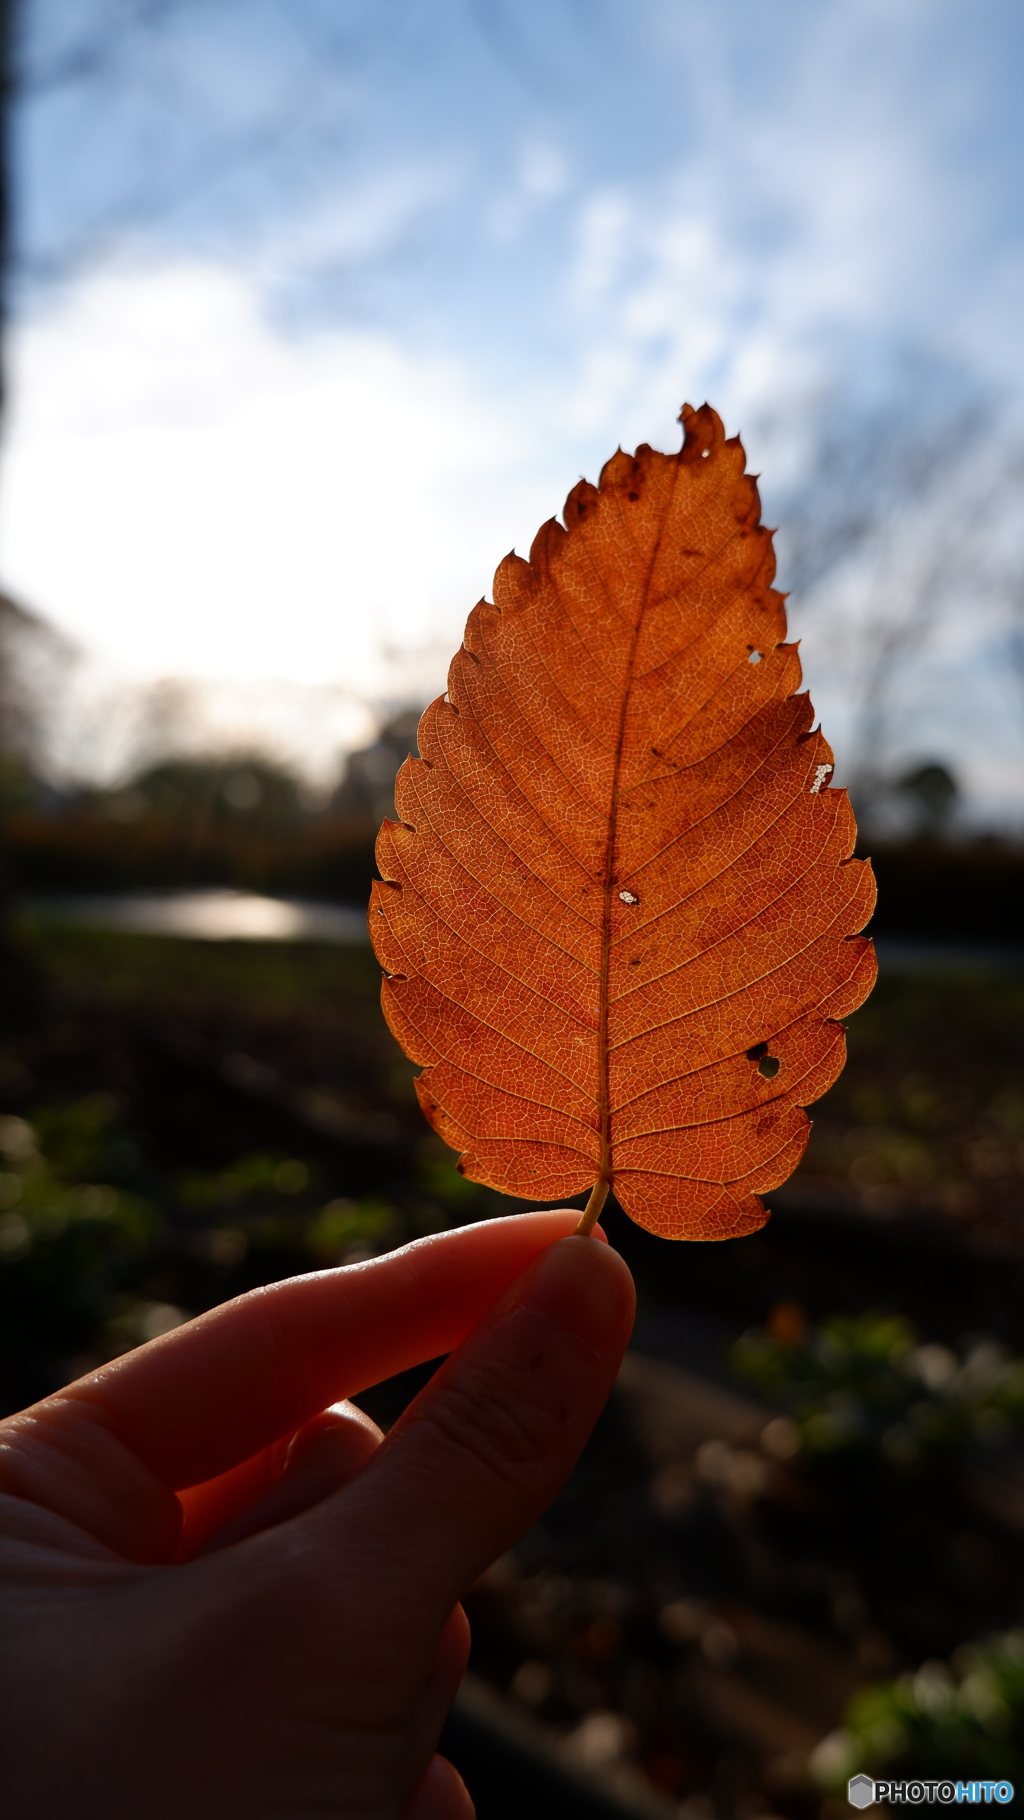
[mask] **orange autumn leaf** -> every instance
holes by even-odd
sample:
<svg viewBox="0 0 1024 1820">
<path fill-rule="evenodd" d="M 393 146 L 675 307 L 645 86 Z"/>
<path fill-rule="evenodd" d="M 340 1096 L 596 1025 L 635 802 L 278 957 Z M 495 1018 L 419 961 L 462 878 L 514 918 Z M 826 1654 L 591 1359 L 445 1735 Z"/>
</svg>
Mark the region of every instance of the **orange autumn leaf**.
<svg viewBox="0 0 1024 1820">
<path fill-rule="evenodd" d="M 781 1183 L 799 1162 L 810 1128 L 803 1107 L 826 1091 L 846 1059 L 840 1019 L 864 1000 L 876 973 L 871 943 L 860 935 L 875 901 L 870 865 L 851 858 L 856 828 L 846 792 L 827 787 L 833 755 L 814 722 L 774 577 L 773 551 L 741 445 L 709 407 L 684 409 L 685 444 L 678 454 L 617 452 L 595 486 L 582 481 L 535 539 L 528 563 L 512 553 L 496 571 L 493 600 L 473 609 L 443 697 L 427 708 L 419 728 L 420 756 L 402 766 L 395 795 L 400 821 L 383 823 L 370 917 L 389 1025 L 410 1058 L 425 1067 L 416 1084 L 425 1114 L 473 1179 L 531 1201 L 553 1200 L 608 1183 L 633 1220 L 666 1238 L 726 1238 L 756 1230 L 768 1217 L 757 1195 Z"/>
</svg>

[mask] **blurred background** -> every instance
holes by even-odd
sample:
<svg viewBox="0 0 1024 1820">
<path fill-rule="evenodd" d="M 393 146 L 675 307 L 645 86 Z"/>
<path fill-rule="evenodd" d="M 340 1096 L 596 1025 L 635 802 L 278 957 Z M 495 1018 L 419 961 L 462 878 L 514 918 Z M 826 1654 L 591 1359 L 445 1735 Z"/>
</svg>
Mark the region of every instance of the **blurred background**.
<svg viewBox="0 0 1024 1820">
<path fill-rule="evenodd" d="M 1024 1778 L 1024 352 L 1023 17 L 1011 0 L 632 0 L 116 0 L 0 0 L 0 1154 L 0 1401 L 10 1410 L 239 1290 L 517 1205 L 462 1180 L 417 1113 L 408 1066 L 382 1025 L 364 918 L 375 830 L 471 607 L 506 549 L 519 548 L 619 443 L 677 447 L 680 402 L 711 399 L 758 469 L 807 678 L 879 876 L 880 987 L 851 1023 L 849 1069 L 818 1108 L 808 1154 L 761 1236 L 731 1244 L 667 1247 L 609 1215 L 641 1288 L 636 1345 L 592 1448 L 552 1513 L 472 1594 L 475 1658 L 447 1740 L 487 1819 L 523 1813 L 744 1819 L 842 1815 L 852 1772 Z M 416 1386 L 411 1378 L 367 1397 L 386 1422 Z"/>
</svg>

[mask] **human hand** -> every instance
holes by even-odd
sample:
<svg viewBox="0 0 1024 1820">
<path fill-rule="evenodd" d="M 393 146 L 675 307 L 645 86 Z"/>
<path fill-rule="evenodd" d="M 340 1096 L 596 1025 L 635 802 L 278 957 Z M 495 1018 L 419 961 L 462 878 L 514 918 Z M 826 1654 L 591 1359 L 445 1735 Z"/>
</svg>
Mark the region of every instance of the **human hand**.
<svg viewBox="0 0 1024 1820">
<path fill-rule="evenodd" d="M 458 1599 L 481 1571 L 537 1518 L 570 1471 L 610 1390 L 632 1326 L 632 1286 L 625 1265 L 607 1245 L 569 1237 L 578 1215 L 565 1211 L 502 1219 L 424 1240 L 370 1263 L 283 1282 L 211 1311 L 0 1424 L 0 1807 L 18 1820 L 395 1820 L 469 1820 L 473 1808 L 458 1775 L 433 1750 L 465 1667 L 469 1630 Z M 330 1406 L 398 1371 L 448 1351 L 451 1355 L 386 1438 L 353 1405 Z"/>
</svg>

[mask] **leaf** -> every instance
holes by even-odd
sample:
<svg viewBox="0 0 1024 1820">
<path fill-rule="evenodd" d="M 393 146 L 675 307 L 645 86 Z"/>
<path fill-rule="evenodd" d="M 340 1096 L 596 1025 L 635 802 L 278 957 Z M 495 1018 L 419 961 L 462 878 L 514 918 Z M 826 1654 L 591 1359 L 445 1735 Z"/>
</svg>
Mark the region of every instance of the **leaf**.
<svg viewBox="0 0 1024 1820">
<path fill-rule="evenodd" d="M 876 973 L 871 943 L 859 935 L 875 901 L 870 865 L 851 858 L 856 828 L 846 792 L 827 788 L 833 754 L 817 730 L 777 591 L 771 542 L 738 439 L 725 440 L 718 416 L 684 406 L 685 445 L 678 454 L 616 452 L 595 486 L 582 481 L 535 539 L 528 563 L 511 553 L 495 574 L 494 603 L 473 609 L 443 697 L 427 708 L 419 728 L 420 757 L 402 766 L 395 795 L 401 821 L 383 823 L 370 917 L 389 1025 L 411 1059 L 426 1066 L 416 1085 L 428 1121 L 457 1150 L 464 1174 L 514 1196 L 549 1202 L 607 1182 L 634 1221 L 668 1238 L 726 1238 L 756 1230 L 768 1217 L 756 1195 L 783 1182 L 801 1157 L 810 1128 L 803 1107 L 826 1091 L 845 1061 L 842 1018 L 865 998 Z"/>
</svg>

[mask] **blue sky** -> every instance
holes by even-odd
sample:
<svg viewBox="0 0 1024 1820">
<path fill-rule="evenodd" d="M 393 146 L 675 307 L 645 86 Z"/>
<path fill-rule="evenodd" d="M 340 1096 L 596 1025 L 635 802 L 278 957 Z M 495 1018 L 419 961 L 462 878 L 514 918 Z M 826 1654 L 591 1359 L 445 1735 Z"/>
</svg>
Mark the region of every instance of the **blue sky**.
<svg viewBox="0 0 1024 1820">
<path fill-rule="evenodd" d="M 707 396 L 744 435 L 774 514 L 783 515 L 827 412 L 932 410 L 936 398 L 983 397 L 1004 441 L 1024 431 L 1023 12 L 1007 0 L 631 0 L 217 0 L 176 0 L 148 12 L 130 0 L 34 0 L 25 57 L 29 80 L 18 132 L 21 268 L 12 359 L 14 403 L 0 497 L 0 564 L 7 579 L 91 651 L 91 691 L 171 676 L 200 678 L 209 721 L 227 738 L 261 733 L 318 765 L 365 728 L 370 708 L 442 686 L 444 658 L 504 549 L 518 545 L 619 442 L 675 445 L 678 404 Z M 985 800 L 1024 801 L 1024 707 L 1000 675 L 998 602 L 937 629 L 903 742 L 909 756 L 942 743 Z M 863 566 L 805 617 L 807 670 L 842 739 L 853 736 L 832 618 L 880 580 Z M 94 53 L 86 79 L 61 79 L 82 49 Z M 889 528 L 890 576 L 911 557 Z M 952 675 L 959 676 L 959 715 L 941 705 Z"/>
</svg>

